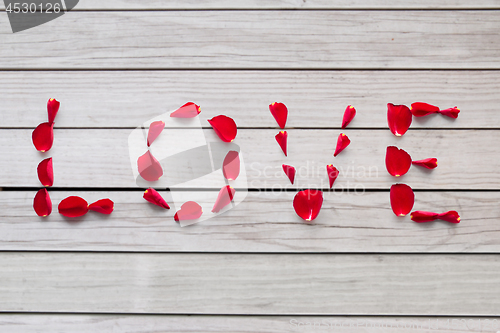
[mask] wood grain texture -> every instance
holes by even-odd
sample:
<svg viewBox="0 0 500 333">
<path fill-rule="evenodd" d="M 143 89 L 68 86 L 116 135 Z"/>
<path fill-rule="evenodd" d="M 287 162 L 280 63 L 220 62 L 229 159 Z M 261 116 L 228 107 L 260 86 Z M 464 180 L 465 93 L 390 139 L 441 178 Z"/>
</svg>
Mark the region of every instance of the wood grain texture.
<svg viewBox="0 0 500 333">
<path fill-rule="evenodd" d="M 388 189 L 394 182 L 403 182 L 415 189 L 500 189 L 500 160 L 496 158 L 500 140 L 500 131 L 450 130 L 445 131 L 423 130 L 411 130 L 404 136 L 399 138 L 392 135 L 389 130 L 344 130 L 351 140 L 350 146 L 337 157 L 332 157 L 340 130 L 288 130 L 288 157 L 284 156 L 274 137 L 278 130 L 262 129 L 240 129 L 234 143 L 239 145 L 246 170 L 246 183 L 243 173 L 232 185 L 236 188 L 329 188 L 326 165 L 333 163 L 341 173 L 333 188 L 362 190 L 371 188 Z M 194 179 L 199 176 L 199 170 L 211 160 L 200 155 L 183 158 L 163 158 L 180 149 L 180 145 L 195 137 L 208 142 L 221 143 L 212 129 L 201 130 L 191 129 L 166 129 L 151 148 L 154 156 L 164 164 L 164 176 L 158 183 L 136 182 L 132 167 L 137 168 L 136 159 L 130 160 L 128 142 L 131 130 L 119 129 L 111 130 L 65 129 L 55 130 L 55 143 L 49 153 L 43 154 L 36 151 L 31 141 L 31 130 L 10 130 L 1 130 L 0 141 L 0 167 L 3 171 L 0 175 L 0 187 L 40 186 L 35 169 L 41 160 L 50 156 L 54 157 L 55 187 L 108 187 L 119 188 L 156 186 L 178 188 L 221 188 L 225 183 L 220 169 L 201 181 L 182 183 L 185 179 Z M 414 165 L 407 174 L 398 178 L 391 177 L 384 166 L 387 145 L 394 145 L 407 150 L 414 160 L 432 157 L 438 158 L 439 166 L 432 171 Z M 292 165 L 297 169 L 296 184 L 292 186 L 281 168 L 282 164 Z M 146 142 L 137 141 L 138 156 L 146 151 Z M 215 169 L 221 168 L 224 155 L 219 154 L 219 159 L 214 158 Z"/>
<path fill-rule="evenodd" d="M 297 255 L 170 254 L 96 253 L 92 254 L 58 253 L 12 253 L 0 253 L 0 281 L 0 311 L 28 311 L 106 313 L 239 314 L 331 314 L 436 315 L 499 315 L 500 303 L 500 258 L 495 255 Z"/>
<path fill-rule="evenodd" d="M 398 11 L 233 11 L 184 11 L 178 12 L 140 11 L 136 12 L 71 12 L 53 21 L 22 33 L 12 34 L 5 14 L 0 17 L 0 38 L 2 45 L 0 52 L 0 69 L 76 69 L 108 68 L 121 69 L 174 69 L 263 68 L 354 69 L 379 68 L 396 69 L 418 68 L 422 69 L 457 68 L 500 69 L 497 33 L 500 27 L 500 17 L 496 11 L 407 11 L 403 15 Z"/>
<path fill-rule="evenodd" d="M 340 128 L 343 113 L 347 105 L 355 105 L 358 114 L 349 127 L 362 128 L 387 128 L 386 111 L 388 102 L 409 105 L 416 101 L 425 101 L 444 108 L 458 106 L 462 111 L 456 120 L 440 116 L 414 118 L 412 128 L 500 128 L 500 116 L 498 112 L 500 83 L 500 72 L 496 71 L 117 71 L 64 72 L 56 71 L 8 71 L 0 73 L 0 96 L 3 110 L 0 114 L 0 126 L 34 128 L 45 116 L 45 104 L 49 97 L 54 97 L 61 101 L 61 108 L 56 121 L 56 127 L 135 127 L 149 119 L 170 110 L 174 110 L 188 101 L 193 101 L 202 106 L 202 118 L 209 119 L 223 112 L 238 119 L 238 127 L 278 128 L 269 111 L 267 106 L 274 101 L 284 102 L 289 108 L 288 127 L 314 128 L 320 127 Z"/>
<path fill-rule="evenodd" d="M 141 192 L 50 192 L 53 204 L 53 214 L 46 218 L 38 218 L 31 207 L 35 191 L 21 192 L 0 192 L 0 251 L 104 251 L 167 252 L 221 252 L 330 253 L 335 252 L 386 253 L 445 253 L 500 253 L 500 192 L 417 192 L 414 209 L 441 212 L 457 209 L 462 218 L 461 223 L 457 225 L 440 222 L 420 224 L 411 221 L 409 217 L 400 218 L 395 216 L 390 207 L 389 193 L 325 193 L 322 211 L 313 224 L 307 224 L 295 214 L 292 204 L 295 193 L 262 193 L 250 192 L 242 203 L 225 213 L 194 225 L 182 228 L 173 221 L 173 215 L 178 208 L 168 192 L 161 192 L 171 207 L 168 212 L 144 201 Z M 57 213 L 57 206 L 61 200 L 70 195 L 80 195 L 90 202 L 107 197 L 115 201 L 115 210 L 109 217 L 92 212 L 79 219 L 66 219 Z M 209 207 L 213 205 L 217 192 L 190 192 L 189 198 Z"/>
<path fill-rule="evenodd" d="M 419 333 L 426 333 L 433 330 L 442 333 L 465 333 L 485 331 L 492 332 L 500 328 L 500 319 L 496 317 L 479 318 L 475 317 L 382 317 L 338 316 L 334 317 L 314 316 L 234 316 L 172 315 L 85 315 L 77 315 L 55 314 L 51 315 L 31 314 L 0 314 L 0 328 L 7 332 L 26 333 L 39 333 L 41 328 L 54 333 L 115 332 L 142 333 L 177 333 L 181 331 L 187 333 L 205 333 L 209 332 L 234 333 L 288 333 L 293 332 L 316 333 L 320 330 L 328 331 L 341 330 L 346 332 L 369 333 L 396 330 L 409 331 Z"/>
</svg>

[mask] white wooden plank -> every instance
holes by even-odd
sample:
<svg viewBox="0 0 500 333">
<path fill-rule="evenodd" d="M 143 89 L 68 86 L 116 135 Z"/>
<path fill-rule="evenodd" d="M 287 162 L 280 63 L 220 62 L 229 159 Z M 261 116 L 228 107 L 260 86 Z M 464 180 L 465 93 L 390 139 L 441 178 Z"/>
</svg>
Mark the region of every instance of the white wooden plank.
<svg viewBox="0 0 500 333">
<path fill-rule="evenodd" d="M 500 258 L 495 255 L 310 255 L 163 254 L 103 253 L 25 253 L 5 252 L 0 254 L 0 311 L 39 311 L 48 312 L 214 314 L 344 314 L 423 315 L 499 315 L 500 303 Z"/>
<path fill-rule="evenodd" d="M 46 251 L 99 251 L 174 252 L 322 252 L 353 252 L 450 253 L 456 252 L 473 253 L 500 253 L 500 192 L 417 192 L 414 209 L 441 212 L 457 209 L 462 219 L 460 224 L 454 226 L 444 222 L 420 224 L 411 221 L 409 217 L 400 218 L 395 216 L 390 207 L 389 193 L 325 193 L 322 211 L 313 224 L 305 224 L 294 212 L 292 203 L 295 193 L 260 193 L 250 192 L 243 202 L 225 213 L 194 225 L 182 228 L 172 220 L 177 207 L 168 193 L 161 192 L 171 207 L 170 212 L 160 209 L 144 201 L 141 192 L 50 192 L 53 203 L 53 214 L 46 218 L 38 218 L 33 211 L 32 204 L 35 191 L 21 192 L 0 192 L 0 251 L 23 251 L 27 250 Z M 107 197 L 115 201 L 115 210 L 110 217 L 91 212 L 81 219 L 67 219 L 58 214 L 57 206 L 61 200 L 70 195 L 80 195 L 90 202 Z M 203 204 L 213 205 L 217 192 L 192 192 L 189 198 Z"/>
<path fill-rule="evenodd" d="M 368 188 L 388 189 L 394 182 L 403 182 L 416 189 L 500 189 L 500 160 L 496 158 L 500 141 L 500 132 L 493 130 L 451 130 L 447 131 L 411 130 L 403 137 L 397 138 L 388 130 L 345 130 L 351 141 L 351 145 L 337 157 L 332 157 L 340 130 L 288 130 L 288 157 L 284 156 L 274 137 L 278 130 L 262 129 L 240 129 L 234 143 L 239 145 L 246 170 L 246 185 L 243 175 L 233 184 L 235 188 L 329 188 L 326 165 L 333 163 L 341 173 L 333 188 L 362 190 Z M 178 149 L 184 138 L 204 136 L 208 142 L 221 142 L 212 129 L 203 130 L 203 134 L 195 129 L 166 129 L 152 147 L 153 154 L 164 164 L 164 177 L 157 183 L 136 183 L 129 154 L 128 140 L 131 130 L 120 129 L 110 130 L 65 129 L 55 130 L 55 143 L 49 153 L 43 154 L 36 151 L 31 141 L 31 130 L 1 130 L 0 141 L 1 167 L 0 187 L 40 186 L 35 169 L 43 158 L 53 156 L 56 187 L 132 187 L 167 186 L 179 188 L 222 188 L 224 180 L 220 169 L 209 178 L 187 184 L 178 182 L 199 177 L 196 170 L 209 162 L 210 158 L 193 157 L 189 165 L 182 159 L 166 159 L 156 152 L 172 149 Z M 384 166 L 387 145 L 395 145 L 406 150 L 415 160 L 431 157 L 437 157 L 439 165 L 434 171 L 413 166 L 407 174 L 398 178 L 391 177 Z M 292 186 L 281 168 L 282 164 L 292 165 L 297 169 L 296 184 Z M 221 164 L 224 156 L 219 154 L 220 159 L 214 158 L 214 164 Z M 135 157 L 132 164 L 137 168 Z M 144 153 L 147 145 L 144 140 Z M 139 149 L 138 157 L 143 151 Z"/>
<path fill-rule="evenodd" d="M 287 333 L 297 331 L 307 333 L 315 333 L 319 330 L 342 330 L 347 332 L 370 333 L 377 333 L 391 331 L 425 333 L 432 331 L 444 333 L 492 332 L 500 328 L 500 319 L 496 317 L 479 318 L 475 317 L 381 317 L 339 316 L 335 317 L 311 316 L 241 316 L 159 315 L 63 315 L 13 314 L 1 314 L 0 319 L 0 328 L 7 332 L 26 333 L 40 332 L 40 328 L 55 333 L 111 332 L 115 331 L 133 333 L 165 333 L 169 332 L 176 333 L 180 332 L 201 333 L 213 332 L 242 333 L 258 332 L 265 333 Z"/>
<path fill-rule="evenodd" d="M 114 68 L 118 69 L 229 68 L 339 68 L 421 68 L 426 69 L 453 68 L 499 69 L 498 57 L 499 47 L 497 33 L 500 27 L 500 17 L 496 11 L 408 11 L 403 14 L 397 11 L 198 11 L 163 12 L 159 11 L 121 12 L 91 12 L 72 12 L 39 27 L 15 34 L 11 33 L 6 14 L 0 17 L 0 40 L 2 44 L 0 51 L 0 69 Z"/>
<path fill-rule="evenodd" d="M 416 101 L 425 101 L 444 108 L 458 106 L 462 111 L 458 119 L 454 120 L 440 116 L 421 118 L 415 118 L 411 128 L 500 128 L 500 116 L 498 112 L 500 83 L 500 72 L 496 71 L 92 71 L 88 72 L 72 71 L 10 72 L 0 72 L 0 96 L 3 110 L 0 114 L 0 127 L 35 127 L 45 115 L 45 104 L 49 97 L 54 97 L 61 101 L 61 108 L 56 121 L 56 127 L 135 127 L 149 119 L 170 110 L 174 110 L 188 101 L 194 101 L 202 107 L 202 118 L 209 119 L 223 112 L 236 117 L 240 127 L 278 127 L 268 110 L 268 105 L 275 101 L 285 102 L 289 110 L 288 127 L 323 127 L 340 128 L 343 113 L 347 105 L 355 105 L 358 114 L 350 126 L 358 128 L 374 127 L 387 128 L 386 114 L 388 102 L 408 105 Z"/>
</svg>

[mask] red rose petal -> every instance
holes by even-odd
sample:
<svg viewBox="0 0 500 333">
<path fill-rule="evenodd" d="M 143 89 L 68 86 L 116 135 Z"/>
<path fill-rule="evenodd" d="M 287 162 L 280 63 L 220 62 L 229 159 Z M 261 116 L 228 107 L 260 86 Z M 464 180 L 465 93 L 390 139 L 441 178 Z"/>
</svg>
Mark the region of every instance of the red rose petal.
<svg viewBox="0 0 500 333">
<path fill-rule="evenodd" d="M 292 166 L 283 164 L 282 167 L 284 172 L 287 176 L 292 184 L 294 184 L 294 180 L 296 172 L 296 169 Z"/>
<path fill-rule="evenodd" d="M 54 137 L 53 132 L 53 124 L 48 123 L 42 123 L 38 125 L 35 129 L 32 134 L 32 140 L 35 147 L 38 151 L 43 152 L 50 150 L 53 144 Z"/>
<path fill-rule="evenodd" d="M 410 110 L 413 115 L 417 117 L 421 117 L 426 116 L 433 113 L 437 113 L 439 111 L 439 107 L 427 103 L 419 102 L 415 102 L 417 103 L 412 103 L 411 106 Z"/>
<path fill-rule="evenodd" d="M 400 216 L 405 216 L 410 212 L 413 207 L 414 203 L 414 194 L 412 188 L 405 184 L 395 184 L 391 186 L 390 192 L 390 196 L 391 206 L 393 211 L 395 215 Z"/>
<path fill-rule="evenodd" d="M 412 164 L 424 167 L 428 169 L 433 169 L 437 167 L 437 159 L 435 158 L 428 158 L 422 160 L 412 161 Z"/>
<path fill-rule="evenodd" d="M 88 209 L 102 214 L 106 214 L 108 215 L 112 213 L 114 209 L 114 203 L 112 200 L 108 199 L 102 199 L 93 203 L 88 206 Z"/>
<path fill-rule="evenodd" d="M 338 138 L 337 143 L 336 149 L 335 150 L 334 157 L 335 157 L 341 152 L 349 145 L 351 141 L 349 139 L 345 134 L 341 133 Z"/>
<path fill-rule="evenodd" d="M 287 107 L 282 103 L 275 102 L 269 105 L 269 109 L 271 113 L 277 122 L 281 129 L 285 129 L 288 113 Z"/>
<path fill-rule="evenodd" d="M 227 142 L 232 142 L 235 138 L 237 134 L 237 128 L 236 124 L 233 119 L 224 115 L 220 115 L 208 120 L 208 121 L 213 128 L 216 133 L 222 141 Z"/>
<path fill-rule="evenodd" d="M 163 170 L 160 164 L 152 154 L 148 150 L 146 153 L 138 158 L 138 170 L 141 177 L 147 181 L 156 181 L 161 178 L 163 174 Z"/>
<path fill-rule="evenodd" d="M 47 103 L 48 118 L 48 122 L 49 124 L 53 124 L 58 111 L 60 106 L 60 102 L 52 98 L 50 98 Z"/>
<path fill-rule="evenodd" d="M 455 119 L 458 118 L 458 114 L 460 113 L 460 109 L 459 109 L 456 107 L 452 108 L 450 108 L 442 110 L 439 110 L 440 115 L 441 114 Z"/>
<path fill-rule="evenodd" d="M 394 135 L 399 136 L 404 135 L 410 126 L 412 122 L 412 114 L 407 106 L 403 105 L 395 105 L 388 102 L 388 124 L 391 131 Z"/>
<path fill-rule="evenodd" d="M 212 212 L 217 213 L 230 203 L 233 200 L 235 192 L 234 188 L 228 185 L 229 186 L 224 186 L 220 191 L 217 198 L 212 210 Z"/>
<path fill-rule="evenodd" d="M 52 186 L 54 178 L 53 173 L 53 166 L 52 157 L 44 160 L 40 162 L 37 168 L 38 177 L 40 181 L 43 186 Z"/>
<path fill-rule="evenodd" d="M 202 208 L 200 205 L 193 201 L 188 201 L 182 205 L 180 210 L 175 213 L 174 217 L 174 221 L 178 222 L 182 220 L 191 220 L 199 218 L 202 214 Z"/>
<path fill-rule="evenodd" d="M 153 204 L 166 209 L 170 209 L 170 207 L 166 201 L 163 198 L 156 190 L 152 188 L 148 188 L 144 193 L 143 198 L 147 201 Z"/>
<path fill-rule="evenodd" d="M 388 146 L 386 153 L 386 167 L 389 173 L 393 176 L 398 177 L 403 175 L 407 173 L 412 163 L 411 156 L 405 151 L 394 146 Z"/>
<path fill-rule="evenodd" d="M 166 124 L 162 121 L 155 121 L 150 124 L 148 133 L 147 144 L 148 148 L 153 142 L 160 134 L 163 130 Z"/>
<path fill-rule="evenodd" d="M 235 180 L 238 176 L 240 172 L 240 164 L 239 153 L 236 151 L 229 151 L 226 156 L 223 162 L 223 164 L 222 171 L 225 178 L 229 180 Z"/>
<path fill-rule="evenodd" d="M 330 188 L 332 188 L 334 183 L 337 178 L 339 174 L 339 172 L 336 167 L 335 167 L 331 164 L 326 166 L 329 180 Z"/>
<path fill-rule="evenodd" d="M 410 214 L 411 220 L 412 220 L 418 223 L 430 222 L 435 220 L 438 218 L 438 214 L 433 212 L 421 211 L 415 211 Z"/>
<path fill-rule="evenodd" d="M 192 118 L 197 116 L 201 111 L 201 107 L 192 102 L 188 102 L 175 111 L 170 114 L 170 117 L 183 118 Z"/>
<path fill-rule="evenodd" d="M 44 188 L 38 191 L 34 198 L 33 207 L 35 211 L 38 216 L 45 217 L 51 214 L 52 210 L 52 204 L 48 191 Z"/>
<path fill-rule="evenodd" d="M 67 217 L 79 217 L 85 215 L 88 211 L 88 204 L 83 198 L 76 196 L 70 196 L 61 201 L 58 207 L 60 214 Z"/>
<path fill-rule="evenodd" d="M 297 193 L 294 198 L 293 203 L 294 209 L 298 216 L 305 220 L 309 222 L 315 219 L 318 215 L 321 209 L 323 201 L 323 196 L 322 191 L 316 190 L 307 189 Z"/>
<path fill-rule="evenodd" d="M 342 129 L 346 128 L 348 124 L 352 121 L 356 114 L 356 111 L 354 107 L 350 105 L 348 105 L 344 113 L 342 124 Z"/>
<path fill-rule="evenodd" d="M 449 211 L 444 213 L 438 214 L 437 218 L 451 223 L 459 223 L 461 219 L 457 211 Z"/>
<path fill-rule="evenodd" d="M 288 136 L 287 131 L 280 131 L 275 137 L 275 138 L 282 150 L 285 155 L 286 157 L 287 155 L 287 138 Z"/>
</svg>

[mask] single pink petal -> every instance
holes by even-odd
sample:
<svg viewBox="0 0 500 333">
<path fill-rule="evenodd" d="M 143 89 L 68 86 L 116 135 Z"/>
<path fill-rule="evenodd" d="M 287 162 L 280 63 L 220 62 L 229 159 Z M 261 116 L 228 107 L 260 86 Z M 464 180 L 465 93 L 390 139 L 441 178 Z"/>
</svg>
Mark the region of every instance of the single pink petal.
<svg viewBox="0 0 500 333">
<path fill-rule="evenodd" d="M 70 196 L 61 201 L 58 207 L 59 213 L 64 216 L 69 217 L 79 217 L 84 215 L 88 212 L 89 208 L 88 209 L 88 204 L 83 198 L 76 196 Z"/>
<path fill-rule="evenodd" d="M 435 158 L 429 158 L 421 160 L 413 161 L 412 160 L 412 164 L 416 165 L 421 166 L 428 169 L 433 169 L 437 167 L 437 159 Z"/>
<path fill-rule="evenodd" d="M 292 166 L 283 164 L 282 167 L 284 172 L 287 176 L 292 184 L 294 184 L 294 180 L 296 172 L 296 169 Z"/>
<path fill-rule="evenodd" d="M 236 151 L 229 151 L 226 156 L 223 162 L 223 166 L 222 169 L 224 177 L 228 180 L 235 180 L 238 176 L 240 172 L 240 164 L 239 153 Z"/>
<path fill-rule="evenodd" d="M 166 201 L 163 198 L 156 190 L 152 188 L 148 188 L 144 193 L 143 198 L 147 201 L 153 204 L 166 209 L 170 209 L 170 207 Z"/>
<path fill-rule="evenodd" d="M 298 216 L 305 220 L 309 222 L 315 219 L 318 215 L 321 209 L 323 201 L 323 195 L 322 191 L 316 190 L 307 189 L 297 193 L 294 198 L 293 202 L 293 206 Z"/>
<path fill-rule="evenodd" d="M 401 136 L 405 134 L 409 128 L 412 122 L 412 114 L 410 110 L 407 106 L 403 105 L 395 105 L 391 103 L 388 103 L 388 114 L 387 112 L 388 120 L 388 124 L 390 129 L 393 134 L 397 136 Z"/>
<path fill-rule="evenodd" d="M 461 221 L 461 217 L 459 216 L 458 212 L 454 211 L 449 211 L 439 214 L 438 215 L 438 219 L 439 219 L 452 223 L 458 223 Z"/>
<path fill-rule="evenodd" d="M 415 102 L 417 103 L 412 103 L 411 106 L 410 110 L 413 115 L 414 116 L 418 117 L 422 117 L 433 113 L 437 113 L 439 111 L 438 107 L 427 103 L 419 102 Z"/>
<path fill-rule="evenodd" d="M 53 132 L 53 128 L 54 124 L 53 124 L 48 123 L 42 123 L 38 125 L 35 129 L 32 134 L 32 140 L 35 147 L 38 151 L 43 152 L 50 150 L 53 144 L 54 136 Z"/>
<path fill-rule="evenodd" d="M 49 124 L 53 124 L 56 116 L 58 112 L 60 106 L 60 102 L 52 98 L 50 98 L 47 103 L 48 118 L 48 122 Z"/>
<path fill-rule="evenodd" d="M 354 107 L 350 105 L 348 105 L 344 113 L 342 124 L 342 129 L 345 129 L 351 121 L 352 121 L 356 114 L 356 111 Z"/>
<path fill-rule="evenodd" d="M 48 191 L 44 188 L 38 191 L 34 198 L 33 207 L 35 211 L 38 216 L 45 217 L 51 214 L 52 210 L 52 204 Z"/>
<path fill-rule="evenodd" d="M 418 223 L 422 223 L 429 222 L 436 220 L 438 218 L 438 214 L 433 212 L 421 211 L 414 211 L 413 213 L 412 211 L 410 217 L 412 221 L 414 221 Z"/>
<path fill-rule="evenodd" d="M 335 157 L 347 147 L 350 143 L 351 142 L 347 135 L 340 133 L 337 141 L 337 145 L 335 150 L 334 157 Z"/>
<path fill-rule="evenodd" d="M 408 185 L 404 184 L 395 184 L 391 186 L 390 192 L 390 196 L 391 206 L 393 211 L 395 215 L 400 216 L 405 216 L 410 212 L 413 207 L 414 203 L 414 193 L 412 189 Z"/>
<path fill-rule="evenodd" d="M 170 117 L 183 118 L 192 118 L 197 116 L 201 111 L 201 107 L 192 102 L 188 102 L 175 111 L 170 114 Z"/>
<path fill-rule="evenodd" d="M 148 150 L 146 153 L 138 158 L 138 170 L 141 177 L 147 181 L 156 181 L 160 179 L 163 174 L 163 170 L 160 163 L 156 159 Z"/>
<path fill-rule="evenodd" d="M 275 137 L 275 138 L 282 150 L 285 155 L 286 157 L 287 155 L 287 138 L 288 136 L 287 131 L 280 131 Z"/>
<path fill-rule="evenodd" d="M 52 157 L 50 157 L 40 162 L 37 168 L 38 177 L 40 181 L 43 186 L 52 186 L 53 184 L 54 179 L 53 170 Z"/>
<path fill-rule="evenodd" d="M 332 188 L 334 183 L 337 178 L 339 174 L 339 172 L 336 167 L 335 167 L 331 164 L 326 166 L 329 180 L 330 188 Z"/>
<path fill-rule="evenodd" d="M 281 129 L 285 129 L 288 113 L 287 107 L 282 103 L 275 102 L 269 105 L 269 109 L 271 113 L 277 122 Z"/>
<path fill-rule="evenodd" d="M 162 121 L 155 121 L 150 124 L 148 133 L 147 144 L 148 148 L 153 142 L 160 134 L 163 130 L 166 124 Z"/>
<path fill-rule="evenodd" d="M 102 199 L 93 203 L 88 206 L 88 209 L 99 213 L 108 215 L 112 213 L 114 209 L 114 203 L 112 200 L 108 199 Z"/>
<path fill-rule="evenodd" d="M 187 220 L 191 220 L 198 219 L 202 214 L 203 213 L 202 208 L 200 205 L 193 201 L 188 201 L 182 205 L 180 210 L 176 212 L 174 216 L 174 220 L 177 222 Z"/>
<path fill-rule="evenodd" d="M 237 126 L 233 119 L 227 116 L 223 115 L 219 115 L 209 120 L 208 121 L 216 133 L 222 141 L 227 142 L 232 142 L 235 138 L 237 134 Z"/>
<path fill-rule="evenodd" d="M 386 153 L 386 167 L 388 171 L 392 176 L 399 177 L 407 173 L 411 166 L 412 161 L 410 155 L 405 151 L 394 146 L 388 146 Z"/>
<path fill-rule="evenodd" d="M 217 198 L 212 210 L 213 213 L 217 213 L 230 203 L 233 199 L 235 194 L 235 189 L 228 185 L 229 186 L 224 186 L 220 191 Z"/>
<path fill-rule="evenodd" d="M 460 113 L 460 109 L 458 107 L 454 107 L 452 108 L 445 109 L 443 110 L 439 110 L 439 114 L 440 112 L 441 114 L 455 119 L 458 118 L 458 114 Z"/>
</svg>

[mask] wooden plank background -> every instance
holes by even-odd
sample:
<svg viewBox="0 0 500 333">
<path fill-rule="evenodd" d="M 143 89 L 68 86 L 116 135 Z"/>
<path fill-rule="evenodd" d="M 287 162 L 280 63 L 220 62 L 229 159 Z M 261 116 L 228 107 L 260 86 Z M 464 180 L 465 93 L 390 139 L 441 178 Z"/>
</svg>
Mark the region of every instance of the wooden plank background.
<svg viewBox="0 0 500 333">
<path fill-rule="evenodd" d="M 166 1 L 86 0 L 60 19 L 13 35 L 5 15 L 0 15 L 0 190 L 0 331 L 12 332 L 87 332 L 318 332 L 306 323 L 353 324 L 341 329 L 354 332 L 432 332 L 497 332 L 500 328 L 499 282 L 500 222 L 499 134 L 500 2 L 493 0 L 386 1 L 263 0 Z M 142 189 L 136 185 L 128 155 L 127 136 L 147 120 L 178 107 L 190 100 L 202 105 L 201 119 L 207 141 L 218 140 L 205 120 L 222 113 L 234 117 L 239 127 L 237 142 L 244 154 L 250 191 L 243 202 L 223 215 L 183 229 L 171 219 L 177 207 L 162 211 L 142 200 Z M 459 210 L 463 220 L 458 226 L 442 222 L 419 224 L 394 216 L 389 206 L 389 186 L 398 180 L 416 188 L 415 209 L 432 211 Z M 417 100 L 445 107 L 459 106 L 462 112 L 456 121 L 438 115 L 414 120 L 409 133 L 397 139 L 387 130 L 386 103 L 409 104 Z M 335 184 L 335 191 L 326 191 L 323 210 L 314 224 L 304 224 L 293 211 L 292 200 L 298 188 L 328 186 L 320 170 L 331 162 L 344 172 Z M 438 157 L 440 167 L 430 172 L 414 167 L 401 179 L 390 178 L 384 167 L 385 146 L 396 145 L 407 150 L 413 158 Z M 38 187 L 36 164 L 44 157 L 54 156 L 56 183 L 50 191 L 55 212 L 44 220 L 32 212 L 32 199 Z M 57 204 L 68 195 L 80 195 L 90 202 L 108 196 L 116 202 L 116 211 L 108 217 L 93 213 L 73 221 L 57 214 Z M 31 130 L 45 119 L 45 102 L 51 96 L 62 102 L 56 125 L 54 149 L 41 155 L 32 148 Z M 267 108 L 275 100 L 288 105 L 289 157 L 285 158 L 273 138 L 278 129 Z M 353 144 L 335 159 L 332 155 L 346 105 L 355 105 L 359 114 L 346 131 Z M 217 194 L 218 184 L 207 182 L 200 187 L 179 189 L 201 199 Z M 284 163 L 307 169 L 293 187 L 278 168 Z M 348 173 L 354 166 L 377 169 L 376 176 Z M 263 170 L 279 171 L 265 178 Z M 168 129 L 186 134 L 193 129 Z"/>
</svg>

